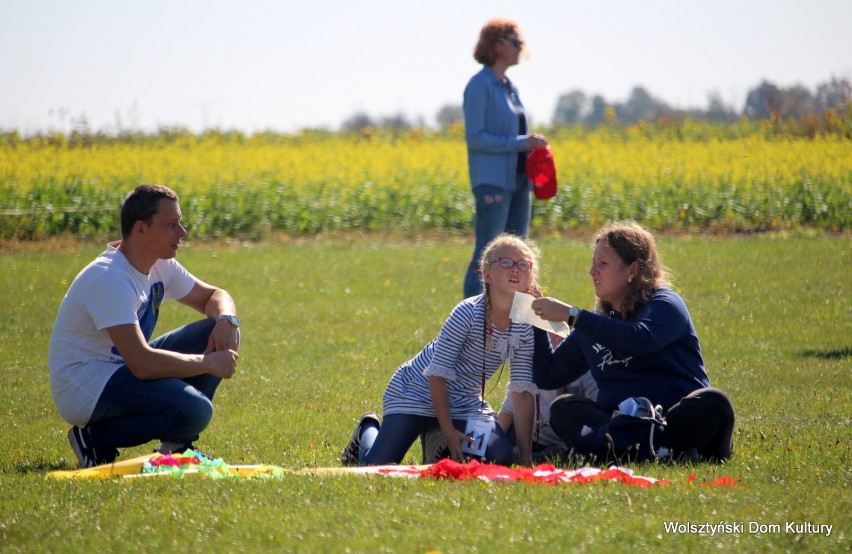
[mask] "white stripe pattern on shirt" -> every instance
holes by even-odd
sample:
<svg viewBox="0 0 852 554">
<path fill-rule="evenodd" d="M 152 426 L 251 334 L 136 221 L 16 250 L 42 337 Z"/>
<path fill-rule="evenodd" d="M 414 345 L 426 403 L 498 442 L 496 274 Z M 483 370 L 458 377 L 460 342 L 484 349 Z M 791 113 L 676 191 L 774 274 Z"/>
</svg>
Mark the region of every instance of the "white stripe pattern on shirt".
<svg viewBox="0 0 852 554">
<path fill-rule="evenodd" d="M 481 395 L 483 371 L 487 381 L 505 361 L 510 360 L 509 391 L 538 392 L 532 380 L 533 334 L 531 325 L 517 323 L 504 330 L 492 326 L 493 349 L 484 354 L 484 296 L 480 295 L 461 301 L 453 310 L 443 325 L 438 337 L 425 346 L 417 356 L 403 364 L 391 378 L 383 398 L 383 415 L 402 413 L 435 417 L 428 381 L 429 374 L 447 378 L 451 416 L 455 419 L 464 419 L 478 413 L 483 406 Z M 489 405 L 484 404 L 486 413 L 493 413 Z"/>
</svg>

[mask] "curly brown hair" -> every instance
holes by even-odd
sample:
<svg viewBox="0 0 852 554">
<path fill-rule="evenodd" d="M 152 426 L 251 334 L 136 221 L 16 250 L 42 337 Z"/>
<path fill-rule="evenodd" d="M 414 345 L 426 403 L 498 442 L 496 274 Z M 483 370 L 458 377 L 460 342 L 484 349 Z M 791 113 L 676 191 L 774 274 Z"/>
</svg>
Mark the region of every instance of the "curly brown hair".
<svg viewBox="0 0 852 554">
<path fill-rule="evenodd" d="M 638 268 L 637 274 L 629 285 L 630 290 L 623 302 L 622 319 L 626 321 L 633 319 L 654 292 L 665 287 L 671 287 L 668 270 L 663 265 L 656 247 L 654 236 L 650 232 L 634 221 L 622 221 L 612 223 L 600 229 L 595 238 L 595 245 L 602 243 L 611 247 L 623 262 L 628 265 L 637 262 Z M 598 314 L 609 314 L 615 308 L 598 297 L 596 308 Z"/>
<path fill-rule="evenodd" d="M 480 32 L 478 41 L 474 49 L 473 56 L 476 61 L 484 65 L 491 66 L 497 61 L 497 55 L 495 49 L 496 44 L 501 40 L 506 38 L 514 34 L 520 37 L 520 32 L 517 23 L 511 20 L 503 18 L 494 18 L 487 22 Z"/>
</svg>

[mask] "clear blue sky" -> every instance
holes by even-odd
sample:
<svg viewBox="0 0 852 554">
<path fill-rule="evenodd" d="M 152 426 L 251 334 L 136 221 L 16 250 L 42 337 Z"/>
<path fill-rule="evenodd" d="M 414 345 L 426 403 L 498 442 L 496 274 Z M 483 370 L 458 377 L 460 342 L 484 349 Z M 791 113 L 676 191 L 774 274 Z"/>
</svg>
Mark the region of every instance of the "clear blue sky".
<svg viewBox="0 0 852 554">
<path fill-rule="evenodd" d="M 518 20 L 532 56 L 509 71 L 535 123 L 549 123 L 559 94 L 575 89 L 602 94 L 608 101 L 624 101 L 636 84 L 675 107 L 706 107 L 707 93 L 714 90 L 739 111 L 748 91 L 765 78 L 782 87 L 799 83 L 811 89 L 834 76 L 852 80 L 852 1 L 848 0 L 558 0 L 526 1 L 432 0 L 425 2 L 398 0 L 238 0 L 148 0 L 135 2 L 111 0 L 1 0 L 0 5 L 0 129 L 30 133 L 49 129 L 68 130 L 72 119 L 84 114 L 93 130 L 114 130 L 118 124 L 150 131 L 160 125 L 184 125 L 196 131 L 208 126 L 227 129 L 295 131 L 306 126 L 337 129 L 343 120 L 360 110 L 378 118 L 398 113 L 433 124 L 436 111 L 445 104 L 460 104 L 463 86 L 478 67 L 471 55 L 480 27 L 494 15 Z"/>
</svg>

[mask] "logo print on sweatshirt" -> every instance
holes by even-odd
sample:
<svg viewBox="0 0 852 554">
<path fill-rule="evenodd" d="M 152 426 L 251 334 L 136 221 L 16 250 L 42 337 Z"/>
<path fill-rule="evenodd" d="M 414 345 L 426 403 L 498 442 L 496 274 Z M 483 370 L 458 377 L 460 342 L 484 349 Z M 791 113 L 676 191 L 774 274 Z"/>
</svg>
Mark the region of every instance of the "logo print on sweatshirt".
<svg viewBox="0 0 852 554">
<path fill-rule="evenodd" d="M 605 372 L 607 366 L 616 365 L 622 365 L 627 368 L 632 357 L 632 355 L 622 359 L 616 359 L 611 350 L 601 345 L 596 343 L 592 347 L 596 354 L 600 355 L 600 362 L 597 367 L 601 372 Z"/>
</svg>

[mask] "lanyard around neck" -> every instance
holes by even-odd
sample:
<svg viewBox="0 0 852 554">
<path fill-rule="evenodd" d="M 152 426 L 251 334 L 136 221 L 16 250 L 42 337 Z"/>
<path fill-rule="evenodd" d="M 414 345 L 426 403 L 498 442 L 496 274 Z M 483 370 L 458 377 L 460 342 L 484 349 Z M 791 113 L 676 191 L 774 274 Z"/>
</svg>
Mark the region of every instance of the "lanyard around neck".
<svg viewBox="0 0 852 554">
<path fill-rule="evenodd" d="M 485 400 L 486 370 L 485 366 L 487 354 L 487 338 L 489 333 L 494 334 L 492 330 L 487 328 L 486 318 L 483 316 L 483 332 L 482 336 L 483 354 L 482 360 L 481 383 L 481 407 L 480 412 L 484 414 L 486 402 Z"/>
<path fill-rule="evenodd" d="M 486 393 L 486 367 L 485 367 L 488 350 L 487 349 L 487 339 L 488 335 L 493 335 L 493 329 L 488 329 L 484 320 L 483 321 L 483 352 L 481 378 L 481 411 L 484 411 L 486 403 L 485 399 Z M 510 319 L 510 325 L 508 331 L 510 337 L 513 323 Z M 506 359 L 504 358 L 501 364 L 501 375 L 502 373 L 502 369 L 505 365 Z"/>
</svg>

